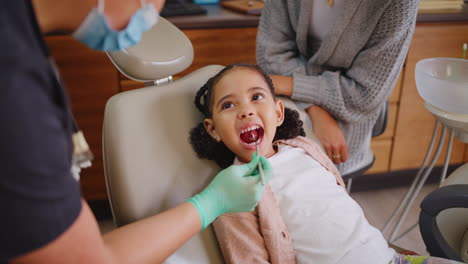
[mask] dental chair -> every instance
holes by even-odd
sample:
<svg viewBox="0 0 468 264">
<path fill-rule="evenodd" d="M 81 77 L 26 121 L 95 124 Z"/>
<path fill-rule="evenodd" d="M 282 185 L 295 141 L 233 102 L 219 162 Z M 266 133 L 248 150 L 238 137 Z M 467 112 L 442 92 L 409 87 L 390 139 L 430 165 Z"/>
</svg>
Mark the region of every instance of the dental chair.
<svg viewBox="0 0 468 264">
<path fill-rule="evenodd" d="M 222 69 L 222 66 L 214 65 L 201 68 L 173 82 L 171 76 L 183 71 L 193 62 L 193 48 L 187 37 L 164 18 L 160 18 L 159 23 L 144 35 L 141 43 L 124 51 L 108 53 L 110 59 L 122 74 L 133 80 L 144 82 L 148 87 L 130 91 L 115 95 L 106 103 L 103 131 L 103 154 L 106 183 L 113 217 L 118 227 L 179 205 L 204 188 L 219 170 L 215 163 L 197 158 L 189 143 L 189 132 L 202 118 L 193 104 L 195 93 L 208 79 Z M 166 263 L 224 263 L 213 229 L 208 227 L 193 238 L 164 262 Z"/>
<path fill-rule="evenodd" d="M 421 204 L 421 209 L 419 221 L 420 232 L 427 247 L 428 252 L 433 256 L 447 258 L 463 262 L 468 263 L 468 164 L 464 164 L 456 170 L 444 181 L 443 186 L 427 195 Z"/>
<path fill-rule="evenodd" d="M 196 91 L 210 78 L 224 67 L 219 65 L 205 66 L 174 81 L 172 76 L 181 72 L 191 65 L 193 58 L 193 48 L 188 38 L 179 30 L 165 19 L 161 17 L 158 24 L 144 34 L 141 43 L 124 51 L 108 53 L 109 58 L 122 74 L 131 79 L 145 83 L 145 88 L 120 93 L 110 98 L 106 105 L 103 129 L 103 156 L 106 182 L 113 218 L 118 227 L 163 211 L 180 204 L 203 189 L 219 171 L 217 165 L 211 161 L 199 159 L 189 143 L 189 131 L 202 120 L 202 116 L 195 107 L 193 102 Z M 197 235 L 167 259 L 165 263 L 225 263 L 213 230 L 210 226 Z M 312 135 L 312 127 L 303 109 L 300 114 L 305 123 L 304 127 L 307 135 Z M 290 100 L 284 100 L 286 105 L 299 111 Z"/>
</svg>

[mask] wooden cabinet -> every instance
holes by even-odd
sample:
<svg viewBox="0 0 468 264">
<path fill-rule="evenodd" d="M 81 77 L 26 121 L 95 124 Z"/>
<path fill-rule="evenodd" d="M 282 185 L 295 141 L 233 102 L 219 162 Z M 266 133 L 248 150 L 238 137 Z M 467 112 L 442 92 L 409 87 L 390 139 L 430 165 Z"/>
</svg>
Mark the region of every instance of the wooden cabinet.
<svg viewBox="0 0 468 264">
<path fill-rule="evenodd" d="M 255 44 L 257 29 L 255 28 L 227 28 L 225 29 L 188 30 L 183 31 L 193 43 L 194 49 L 194 62 L 183 74 L 187 73 L 206 65 L 216 64 L 227 65 L 235 63 L 245 63 L 254 64 L 256 63 L 255 54 Z"/>
<path fill-rule="evenodd" d="M 397 120 L 397 115 L 399 107 L 400 98 L 402 82 L 402 75 L 401 73 L 389 98 L 388 122 L 385 132 L 381 135 L 372 139 L 371 143 L 371 147 L 374 153 L 375 157 L 375 161 L 373 165 L 365 174 L 372 174 L 376 173 L 389 172 L 390 162 L 394 140 L 395 129 Z"/>
<path fill-rule="evenodd" d="M 372 140 L 372 147 L 376 156 L 375 165 L 366 173 L 379 173 L 405 169 L 414 169 L 419 167 L 428 146 L 435 118 L 425 108 L 416 90 L 414 78 L 414 68 L 417 61 L 429 57 L 460 57 L 462 44 L 468 42 L 468 24 L 447 23 L 445 24 L 418 24 L 405 66 L 389 100 L 389 120 L 387 129 L 384 134 Z M 81 181 L 83 194 L 86 199 L 107 199 L 102 160 L 101 138 L 103 117 L 105 104 L 110 97 L 119 92 L 143 87 L 142 83 L 132 81 L 119 74 L 105 54 L 90 50 L 70 37 L 60 36 L 49 36 L 47 41 L 58 66 L 70 95 L 73 111 L 79 125 L 84 132 L 95 157 L 92 168 L 83 170 Z M 255 40 L 257 31 L 255 27 L 241 28 L 211 29 L 193 29 L 183 30 L 192 42 L 195 54 L 193 65 L 177 76 L 182 76 L 205 65 L 216 64 L 226 65 L 234 63 L 255 63 Z M 456 140 L 452 154 L 451 163 L 468 162 L 468 146 Z"/>
<path fill-rule="evenodd" d="M 417 62 L 425 58 L 436 57 L 460 57 L 463 43 L 468 43 L 468 24 L 448 23 L 441 23 L 439 24 L 429 23 L 417 25 L 411 46 L 406 61 L 406 66 L 403 72 L 403 80 L 395 133 L 395 138 L 392 150 L 390 165 L 390 170 L 397 170 L 420 167 L 429 144 L 431 137 L 435 119 L 429 111 L 425 109 L 423 102 L 416 89 L 414 68 Z M 468 162 L 468 150 L 467 145 L 455 139 L 453 149 L 451 155 L 450 163 L 459 163 Z M 441 155 L 437 164 L 441 166 L 444 157 Z M 444 148 L 442 153 L 446 153 Z"/>
</svg>

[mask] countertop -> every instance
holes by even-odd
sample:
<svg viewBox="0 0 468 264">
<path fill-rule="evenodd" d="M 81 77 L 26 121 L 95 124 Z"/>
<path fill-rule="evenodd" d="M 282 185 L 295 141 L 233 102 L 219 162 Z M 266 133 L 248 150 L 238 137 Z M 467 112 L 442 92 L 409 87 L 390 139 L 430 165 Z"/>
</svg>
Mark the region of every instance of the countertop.
<svg viewBox="0 0 468 264">
<path fill-rule="evenodd" d="M 206 15 L 183 16 L 168 17 L 167 19 L 180 29 L 194 29 L 217 28 L 249 27 L 257 27 L 259 19 L 259 16 L 252 15 L 248 15 L 232 11 L 221 7 L 217 4 L 211 5 L 203 5 L 203 7 L 208 10 Z M 436 22 L 468 22 L 468 4 L 465 4 L 463 10 L 457 13 L 445 13 L 423 14 L 418 14 L 417 19 L 417 23 Z"/>
<path fill-rule="evenodd" d="M 431 22 L 468 22 L 468 2 L 465 1 L 464 7 L 460 12 L 454 13 L 444 13 L 422 14 L 418 14 L 417 21 L 418 23 Z"/>
<path fill-rule="evenodd" d="M 259 20 L 259 16 L 243 14 L 239 12 L 235 12 L 221 7 L 217 4 L 213 4 L 209 5 L 203 5 L 201 6 L 207 10 L 207 14 L 203 15 L 175 16 L 165 18 L 168 20 L 180 29 L 190 29 L 213 28 L 222 28 L 245 27 L 257 27 Z"/>
</svg>

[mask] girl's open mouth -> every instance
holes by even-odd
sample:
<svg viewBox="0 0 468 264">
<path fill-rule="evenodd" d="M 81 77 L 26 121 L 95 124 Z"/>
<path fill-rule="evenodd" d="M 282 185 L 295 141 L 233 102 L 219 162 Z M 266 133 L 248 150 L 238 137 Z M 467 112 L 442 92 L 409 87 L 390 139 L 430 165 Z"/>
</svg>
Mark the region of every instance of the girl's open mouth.
<svg viewBox="0 0 468 264">
<path fill-rule="evenodd" d="M 241 131 L 240 138 L 242 143 L 243 143 L 250 148 L 250 147 L 255 148 L 256 144 L 260 144 L 264 134 L 264 129 L 258 125 L 255 125 Z"/>
</svg>

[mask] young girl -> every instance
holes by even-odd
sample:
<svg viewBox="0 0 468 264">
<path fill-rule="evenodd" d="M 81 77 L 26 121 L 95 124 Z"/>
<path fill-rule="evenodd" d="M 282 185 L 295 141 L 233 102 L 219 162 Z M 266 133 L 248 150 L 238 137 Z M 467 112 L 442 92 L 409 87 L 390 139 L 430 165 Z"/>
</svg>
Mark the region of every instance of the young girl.
<svg viewBox="0 0 468 264">
<path fill-rule="evenodd" d="M 274 172 L 272 179 L 268 182 L 261 200 L 254 212 L 221 215 L 214 223 L 214 228 L 224 256 L 227 263 L 365 263 L 454 263 L 447 260 L 422 257 L 402 256 L 391 249 L 380 232 L 368 223 L 361 208 L 347 193 L 342 180 L 336 168 L 316 143 L 303 137 L 302 123 L 298 118 L 297 112 L 283 108 L 283 103 L 275 98 L 273 85 L 269 77 L 259 67 L 250 65 L 232 65 L 225 68 L 209 80 L 198 92 L 195 99 L 196 106 L 205 116 L 205 120 L 191 131 L 190 140 L 199 157 L 213 160 L 223 168 L 235 163 L 248 163 L 258 144 L 260 154 L 268 158 Z"/>
</svg>

